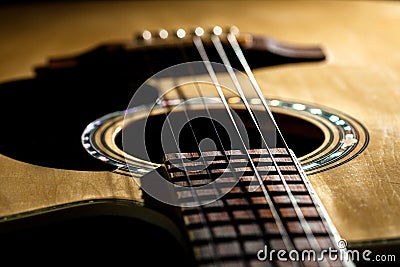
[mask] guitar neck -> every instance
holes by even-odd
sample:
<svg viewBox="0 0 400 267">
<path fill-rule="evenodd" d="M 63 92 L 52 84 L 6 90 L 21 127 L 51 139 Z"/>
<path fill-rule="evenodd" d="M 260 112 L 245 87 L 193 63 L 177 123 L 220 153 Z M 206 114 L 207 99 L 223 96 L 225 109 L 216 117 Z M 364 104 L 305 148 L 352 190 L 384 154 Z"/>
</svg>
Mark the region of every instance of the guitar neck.
<svg viewBox="0 0 400 267">
<path fill-rule="evenodd" d="M 213 152 L 203 152 L 201 156 L 197 153 L 167 154 L 165 164 L 168 174 L 175 185 L 180 186 L 177 190 L 178 201 L 182 206 L 182 214 L 187 233 L 196 259 L 201 265 L 229 262 L 238 266 L 255 266 L 259 264 L 265 266 L 265 261 L 272 263 L 277 263 L 277 251 L 281 250 L 287 253 L 283 256 L 288 258 L 288 252 L 296 250 L 300 255 L 302 251 L 314 251 L 317 258 L 325 250 L 334 249 L 338 250 L 336 232 L 315 196 L 307 179 L 299 169 L 297 162 L 293 162 L 294 156 L 287 153 L 286 149 L 271 149 L 272 158 L 276 161 L 279 171 L 274 166 L 270 155 L 263 149 L 250 150 L 245 154 L 239 151 Z M 337 266 L 338 262 L 331 262 L 327 254 L 322 262 L 328 266 L 332 264 Z M 257 169 L 253 169 L 247 158 L 248 154 Z M 262 183 L 258 183 L 256 179 L 257 175 L 262 178 Z M 213 183 L 213 187 L 202 187 Z M 209 204 L 197 205 L 195 203 L 208 203 Z"/>
</svg>

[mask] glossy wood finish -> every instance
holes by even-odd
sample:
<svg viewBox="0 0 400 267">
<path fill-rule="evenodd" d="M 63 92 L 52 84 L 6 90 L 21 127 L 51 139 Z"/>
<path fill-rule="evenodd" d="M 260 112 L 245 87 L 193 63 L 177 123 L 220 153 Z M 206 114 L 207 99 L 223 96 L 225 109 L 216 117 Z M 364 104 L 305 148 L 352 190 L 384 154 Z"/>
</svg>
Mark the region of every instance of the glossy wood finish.
<svg viewBox="0 0 400 267">
<path fill-rule="evenodd" d="M 303 65 L 302 64 L 256 70 L 255 75 L 267 96 L 298 100 L 338 109 L 360 120 L 368 129 L 371 139 L 367 149 L 355 159 L 339 167 L 308 177 L 311 181 L 342 237 L 351 242 L 400 238 L 400 172 L 398 166 L 400 159 L 400 117 L 399 113 L 400 85 L 400 3 L 380 1 L 375 2 L 349 1 L 248 1 L 194 2 L 144 1 L 140 2 L 100 2 L 43 4 L 18 6 L 5 6 L 0 9 L 0 35 L 4 37 L 0 43 L 0 78 L 1 82 L 31 76 L 33 66 L 44 63 L 50 56 L 79 52 L 106 40 L 125 39 L 138 31 L 148 29 L 222 25 L 237 25 L 241 31 L 272 36 L 280 40 L 307 44 L 311 42 L 322 45 L 328 56 L 328 62 Z M 129 177 L 107 172 L 82 172 L 40 167 L 22 163 L 0 155 L 0 216 L 8 216 L 49 206 L 83 200 L 99 199 L 112 197 L 139 200 L 141 195 L 136 185 Z"/>
</svg>

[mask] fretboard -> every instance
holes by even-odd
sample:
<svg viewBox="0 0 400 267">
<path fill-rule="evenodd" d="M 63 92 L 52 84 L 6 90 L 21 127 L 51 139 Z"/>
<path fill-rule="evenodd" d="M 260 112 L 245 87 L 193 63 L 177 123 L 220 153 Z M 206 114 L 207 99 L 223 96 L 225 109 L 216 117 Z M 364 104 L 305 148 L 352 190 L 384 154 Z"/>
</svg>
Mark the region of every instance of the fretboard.
<svg viewBox="0 0 400 267">
<path fill-rule="evenodd" d="M 271 149 L 275 164 L 265 149 L 256 149 L 243 153 L 239 151 L 211 152 L 203 152 L 202 157 L 197 153 L 167 154 L 165 164 L 172 182 L 180 187 L 177 193 L 178 202 L 182 204 L 182 214 L 187 233 L 197 262 L 201 266 L 282 266 L 345 266 L 345 262 L 336 261 L 327 255 L 318 261 L 322 250 L 338 250 L 336 232 L 300 168 L 293 155 L 288 154 L 285 149 Z M 315 251 L 316 258 L 301 258 L 302 251 Z M 294 256 L 299 255 L 298 265 L 289 260 L 289 251 Z M 214 181 L 214 186 L 200 189 L 204 185 L 208 185 Z M 250 165 L 249 154 L 256 168 Z M 285 254 L 278 255 L 278 250 L 285 250 Z M 257 180 L 257 176 L 262 178 L 262 184 Z M 196 203 L 209 203 L 195 206 Z M 223 191 L 228 186 L 232 189 Z M 280 171 L 275 168 L 276 163 Z M 281 261 L 285 257 L 288 261 Z"/>
</svg>

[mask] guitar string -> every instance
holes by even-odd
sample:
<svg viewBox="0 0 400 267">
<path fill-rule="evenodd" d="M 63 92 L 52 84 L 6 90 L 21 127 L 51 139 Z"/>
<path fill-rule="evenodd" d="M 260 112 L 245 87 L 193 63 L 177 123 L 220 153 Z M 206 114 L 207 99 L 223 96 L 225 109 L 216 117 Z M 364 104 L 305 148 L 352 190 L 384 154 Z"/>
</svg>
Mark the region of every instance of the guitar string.
<svg viewBox="0 0 400 267">
<path fill-rule="evenodd" d="M 225 67 L 235 86 L 235 87 L 239 94 L 243 102 L 251 117 L 263 142 L 266 146 L 268 153 L 273 161 L 274 160 L 273 155 L 269 148 L 256 119 L 252 111 L 245 95 L 229 61 L 221 42 L 218 36 L 212 33 L 211 39 Z M 283 232 L 283 240 L 286 246 L 290 250 L 294 250 L 294 245 L 290 238 L 288 233 L 277 210 L 277 209 L 272 201 L 269 196 L 270 201 L 267 199 L 268 203 L 271 207 L 271 211 L 275 219 L 281 227 Z M 278 170 L 280 169 L 276 164 L 274 167 Z"/>
<path fill-rule="evenodd" d="M 197 193 L 193 189 L 193 185 L 189 176 L 188 171 L 182 157 L 178 157 L 181 161 L 183 169 L 186 174 L 187 181 L 192 192 L 193 198 L 195 199 L 195 203 L 200 203 Z M 207 229 L 211 238 L 212 238 L 212 234 L 209 226 L 208 225 L 206 217 L 201 205 L 195 205 L 195 207 L 198 211 L 199 217 L 203 225 L 206 225 L 205 229 Z M 164 115 L 166 116 L 166 120 L 168 124 L 177 149 L 179 155 L 182 155 L 179 144 L 173 130 L 173 128 L 169 119 L 168 112 L 164 109 Z M 149 74 L 152 76 L 154 75 L 154 71 L 150 64 L 150 60 L 148 59 L 148 55 L 147 46 L 143 45 L 144 52 L 144 56 L 145 56 L 147 60 L 145 60 Z M 217 250 L 215 242 L 209 242 L 208 246 L 214 253 L 218 257 L 213 261 L 220 266 L 221 264 L 221 260 L 218 256 Z M 168 99 L 163 96 L 162 98 L 165 102 L 168 109 L 172 108 L 168 103 Z M 191 124 L 189 128 L 192 128 Z M 190 124 L 190 121 L 187 122 Z M 197 138 L 196 140 L 198 145 Z M 196 138 L 194 134 L 194 138 Z M 210 175 L 212 174 L 207 173 Z"/>
<path fill-rule="evenodd" d="M 196 92 L 198 94 L 207 114 L 208 118 L 210 118 L 210 121 L 217 138 L 218 142 L 222 149 L 222 153 L 226 160 L 228 165 L 232 172 L 234 176 L 237 176 L 234 178 L 238 178 L 233 166 L 231 164 L 225 150 L 225 146 L 221 138 L 214 121 L 212 118 L 207 102 L 205 101 L 205 97 L 203 94 L 198 81 L 196 81 L 195 74 L 191 64 L 188 64 L 187 67 L 189 71 L 192 78 L 192 82 L 194 83 Z M 183 46 L 183 42 L 178 42 L 179 49 L 183 58 L 184 62 L 189 62 L 189 59 L 187 55 Z M 204 166 L 206 166 L 206 163 L 204 157 L 202 157 Z M 180 92 L 181 95 L 184 96 L 183 92 Z M 194 131 L 192 131 L 193 135 L 195 135 Z M 217 195 L 214 196 L 218 197 Z M 207 171 L 209 171 L 208 168 Z"/>
<path fill-rule="evenodd" d="M 268 106 L 260 88 L 242 51 L 237 41 L 235 34 L 230 32 L 227 34 L 227 38 L 233 49 L 236 55 L 240 61 L 254 88 L 258 96 L 262 102 L 264 107 L 272 121 L 275 127 L 284 146 L 291 158 L 294 163 L 295 161 L 294 156 L 289 153 L 289 148 L 283 137 L 283 136 L 273 116 L 271 111 Z M 305 218 L 303 213 L 298 205 L 297 201 L 290 189 L 279 169 L 277 163 L 275 159 L 272 160 L 278 172 L 284 186 L 288 194 L 296 213 L 305 232 L 310 245 L 319 251 L 321 251 L 321 248 L 317 240 L 312 231 L 310 226 Z M 326 265 L 327 263 L 325 257 L 324 261 L 320 262 Z M 295 163 L 298 172 L 302 172 L 296 164 Z M 268 152 L 269 150 L 268 146 L 267 148 Z"/>
<path fill-rule="evenodd" d="M 233 123 L 235 123 L 233 119 L 233 117 L 231 113 L 230 114 L 229 106 L 226 102 L 225 98 L 221 89 L 218 85 L 217 90 L 224 104 L 227 109 Z M 209 63 L 208 56 L 207 56 L 205 61 L 208 61 L 208 64 L 206 66 L 209 72 L 212 70 L 211 75 L 210 75 L 214 81 L 215 84 L 218 84 L 215 73 L 212 68 L 212 67 Z M 220 46 L 216 45 L 218 51 L 226 66 L 227 66 L 226 61 L 226 59 L 225 61 L 223 55 L 221 52 Z M 238 87 L 236 82 L 234 82 L 243 100 L 246 101 L 242 91 L 240 87 Z M 254 121 L 260 134 L 262 134 L 256 121 L 253 115 L 254 114 L 251 114 L 252 118 Z M 174 140 L 177 146 L 177 149 L 179 149 L 177 140 L 172 130 L 173 129 L 171 129 L 172 135 L 173 133 Z M 248 155 L 250 160 L 252 164 L 253 169 L 257 172 L 257 170 L 255 167 L 249 154 Z M 194 137 L 196 141 L 198 145 L 198 142 L 193 130 L 192 126 L 190 126 Z M 280 174 L 281 175 L 280 171 L 275 160 L 274 159 L 274 163 L 276 168 Z M 246 108 L 251 112 L 249 108 L 248 102 L 245 102 Z M 216 44 L 216 36 L 213 36 L 213 43 Z M 268 147 L 268 151 L 271 157 L 272 158 L 274 157 L 273 156 Z M 187 169 L 182 160 L 182 163 L 185 169 L 186 174 L 187 173 Z M 197 44 L 196 44 L 196 40 L 194 39 L 197 49 L 199 50 L 198 41 Z M 189 178 L 187 183 L 191 184 L 191 182 Z M 169 121 L 168 121 L 170 128 L 173 128 L 172 127 Z M 261 177 L 257 174 L 259 181 Z M 201 56 L 204 57 L 204 53 L 199 53 L 203 55 Z M 237 125 L 236 124 L 235 127 L 238 131 Z M 261 135 L 264 140 L 266 144 L 265 140 L 262 135 Z M 203 49 L 205 53 L 204 46 L 203 48 Z M 266 191 L 265 187 L 263 190 Z M 217 36 L 218 40 L 220 39 Z M 199 37 L 200 41 L 202 40 Z M 214 72 L 213 76 L 212 72 Z M 262 182 L 261 185 L 263 185 Z M 277 211 L 276 214 L 278 214 Z M 231 72 L 230 75 L 232 74 Z"/>
<path fill-rule="evenodd" d="M 229 104 L 227 102 L 220 86 L 218 80 L 210 62 L 202 41 L 200 36 L 194 36 L 193 40 L 199 52 L 208 71 L 210 76 L 212 79 L 228 114 L 231 119 L 231 121 L 240 138 L 244 148 L 245 153 L 250 163 L 256 177 L 264 195 L 266 199 L 277 224 L 279 231 L 286 246 L 290 249 L 294 249 L 294 246 L 286 230 L 282 221 L 272 200 L 255 165 L 247 149 L 238 129 L 238 127 L 234 119 L 230 110 Z M 301 265 L 297 262 L 295 262 L 296 265 Z"/>
<path fill-rule="evenodd" d="M 215 123 L 213 119 L 210 120 L 216 135 L 219 143 L 222 148 L 221 152 L 225 158 L 229 169 L 231 170 L 233 177 L 235 181 L 239 181 L 240 177 L 239 178 L 234 168 L 231 163 L 231 162 L 226 153 L 224 145 L 217 129 Z M 199 82 L 194 82 L 197 93 L 198 94 L 205 109 L 209 118 L 212 118 L 208 105 L 204 98 L 204 96 L 200 87 Z M 179 47 L 184 61 L 189 63 L 189 59 L 186 53 L 182 42 L 178 42 Z M 193 80 L 193 81 L 197 80 L 194 77 L 195 74 L 192 65 L 188 64 L 188 69 Z M 238 224 L 233 224 L 234 230 L 235 228 L 236 234 L 240 232 Z M 240 256 L 242 259 L 242 261 L 248 265 L 248 263 L 242 252 Z M 245 251 L 244 243 L 240 242 L 239 243 L 242 251 Z M 228 209 L 227 213 L 228 213 L 231 219 L 233 221 L 233 216 L 232 212 Z M 214 186 L 216 194 L 216 198 L 220 198 L 217 194 L 218 189 Z M 220 206 L 220 210 L 224 212 L 223 206 Z"/>
<path fill-rule="evenodd" d="M 213 181 L 212 175 L 208 167 L 197 137 L 188 113 L 191 104 L 186 101 L 187 99 L 175 77 L 174 78 L 174 88 L 176 88 L 177 93 L 179 98 L 180 98 L 184 101 L 182 107 L 184 113 L 187 121 L 189 125 L 192 135 L 199 150 L 199 158 L 202 162 L 206 172 L 210 180 Z M 210 236 L 213 254 L 214 255 L 213 262 L 218 266 L 222 266 L 221 260 L 217 251 L 216 243 L 214 240 L 214 235 L 209 224 L 203 208 L 198 208 L 199 213 L 201 213 L 201 223 L 207 231 L 209 236 Z M 194 82 L 196 90 L 198 93 L 207 113 L 208 113 L 208 118 L 212 118 L 207 105 L 202 95 L 201 90 L 199 87 L 198 82 Z M 211 119 L 211 123 L 214 131 L 217 137 L 219 143 L 224 151 L 224 146 L 213 120 Z M 193 190 L 190 176 L 186 167 L 185 170 L 186 176 L 193 193 L 197 195 L 197 193 Z M 213 190 L 215 199 L 219 199 L 218 190 L 214 183 L 212 183 Z M 234 170 L 225 152 L 224 155 L 233 174 Z M 200 206 L 203 207 L 203 205 L 197 197 L 195 202 Z M 190 63 L 188 67 L 191 73 L 191 77 L 193 77 L 193 72 Z M 178 42 L 179 47 L 181 52 L 182 52 L 181 42 Z M 219 206 L 219 210 L 223 211 L 223 206 Z M 240 255 L 243 261 L 244 261 L 243 255 Z M 185 163 L 181 160 L 183 165 Z M 181 155 L 180 149 L 179 154 Z"/>
<path fill-rule="evenodd" d="M 205 218 L 203 213 L 202 220 L 202 224 L 207 226 L 207 222 Z M 178 150 L 179 150 L 178 146 L 178 142 L 174 134 L 174 141 L 176 145 Z M 225 155 L 230 166 L 234 175 L 236 175 L 236 174 L 230 164 L 229 160 L 226 155 Z M 217 134 L 218 132 L 215 126 L 214 125 L 214 129 Z M 196 140 L 197 140 L 194 133 L 193 129 L 192 128 L 192 132 Z M 208 109 L 207 105 L 204 101 L 207 111 L 209 112 Z M 187 177 L 190 184 L 192 187 L 192 185 L 189 180 L 190 180 L 188 175 Z M 219 141 L 222 145 L 222 142 L 220 138 L 219 137 Z M 218 257 L 218 253 L 215 252 L 214 254 Z M 184 165 L 185 171 L 187 173 L 186 165 L 185 167 Z M 244 255 L 240 255 L 243 259 L 244 261 Z M 168 121 L 170 128 L 172 128 L 169 121 Z M 184 92 L 179 92 L 182 94 L 180 94 L 182 97 L 183 93 Z M 199 208 L 199 213 L 202 213 L 202 212 Z M 208 225 L 205 229 L 209 229 Z M 199 90 L 200 95 L 201 94 L 201 90 Z M 181 160 L 183 164 L 183 160 L 181 158 Z M 197 201 L 197 203 L 200 203 L 200 201 Z M 186 105 L 183 106 L 186 108 Z M 197 89 L 199 88 L 197 87 L 196 87 Z M 186 109 L 183 110 L 186 111 Z M 199 142 L 197 141 L 196 141 L 197 143 Z M 180 150 L 179 153 L 181 153 Z M 212 242 L 213 244 L 215 243 L 213 242 Z M 166 99 L 165 97 L 164 99 Z M 207 171 L 209 171 L 208 169 Z M 154 74 L 154 71 L 153 72 Z M 187 117 L 188 119 L 188 116 Z M 189 122 L 190 124 L 190 121 Z"/>
<path fill-rule="evenodd" d="M 241 86 L 235 74 L 228 58 L 225 52 L 220 39 L 219 36 L 214 34 L 211 38 L 221 58 L 224 63 L 231 78 L 235 85 L 235 86 L 239 93 L 244 104 L 249 112 L 254 124 L 255 124 L 265 146 L 268 153 L 269 154 L 281 180 L 285 184 L 286 182 L 272 153 L 266 141 L 258 123 L 249 104 Z M 313 249 L 321 249 L 319 245 L 316 240 L 315 241 L 312 239 L 316 239 L 308 223 L 305 219 L 301 211 L 300 206 L 293 204 L 293 208 L 294 207 L 301 223 L 301 225 L 305 232 L 307 239 L 312 247 L 315 246 L 315 242 L 318 246 Z M 295 199 L 288 186 L 285 186 L 286 192 L 287 190 L 288 195 Z M 302 218 L 298 216 L 303 216 L 303 221 L 300 219 Z"/>
</svg>

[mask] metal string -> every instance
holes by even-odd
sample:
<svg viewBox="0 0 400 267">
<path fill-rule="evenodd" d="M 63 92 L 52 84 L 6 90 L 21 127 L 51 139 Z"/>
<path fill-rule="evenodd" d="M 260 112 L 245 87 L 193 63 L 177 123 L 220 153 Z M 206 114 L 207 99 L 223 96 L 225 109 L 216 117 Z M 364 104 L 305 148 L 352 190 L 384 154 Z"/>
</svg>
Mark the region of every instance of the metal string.
<svg viewBox="0 0 400 267">
<path fill-rule="evenodd" d="M 295 162 L 294 156 L 289 152 L 289 148 L 283 137 L 283 136 L 268 106 L 260 88 L 251 70 L 237 41 L 235 34 L 229 32 L 227 35 L 228 40 L 232 47 L 236 55 L 240 61 L 254 88 L 265 109 L 269 115 L 283 143 L 285 148 L 290 156 L 293 162 Z M 267 145 L 267 150 L 271 157 L 274 165 L 288 194 L 301 225 L 306 234 L 307 239 L 312 247 L 318 251 L 322 250 L 321 248 L 301 210 L 297 203 L 296 199 L 291 191 L 278 166 L 276 161 Z M 225 65 L 230 66 L 229 61 L 223 51 L 223 54 L 221 48 L 223 48 L 218 36 L 214 35 L 212 40 L 217 44 L 218 48 L 217 49 L 224 61 L 226 61 Z M 255 124 L 258 124 L 253 115 L 252 118 Z M 300 172 L 301 171 L 295 163 L 297 171 Z M 244 97 L 241 99 L 245 102 L 247 102 L 246 98 Z M 323 264 L 326 265 L 327 263 L 324 258 Z M 238 90 L 242 91 L 241 87 L 237 87 Z M 248 102 L 245 107 L 249 107 Z M 257 126 L 258 130 L 260 128 Z M 263 139 L 265 143 L 265 139 L 263 138 Z M 251 113 L 251 110 L 248 111 Z"/>
<path fill-rule="evenodd" d="M 239 178 L 227 155 L 221 138 L 215 125 L 214 120 L 212 120 L 212 118 L 208 105 L 205 100 L 201 89 L 198 83 L 199 82 L 195 82 L 195 86 L 196 90 L 209 117 L 213 126 L 213 128 L 217 136 L 218 141 L 223 149 L 223 151 L 221 151 L 225 158 L 235 180 L 235 181 L 239 181 L 240 177 Z M 183 57 L 186 62 L 189 62 L 187 55 L 184 48 L 183 49 L 182 43 L 178 43 Z M 195 75 L 192 67 L 189 63 L 188 67 L 192 77 Z M 236 232 L 239 232 L 238 226 L 236 224 L 232 226 L 235 228 Z M 244 255 L 240 255 L 244 262 L 246 262 Z M 244 248 L 242 243 L 240 243 L 240 247 L 241 246 L 244 252 Z M 231 215 L 229 216 L 232 217 L 232 215 L 230 211 L 227 212 Z M 217 187 L 216 189 L 214 185 L 215 191 L 217 191 Z M 223 207 L 220 207 L 221 210 L 223 210 Z"/>
<path fill-rule="evenodd" d="M 187 181 L 193 196 L 196 202 L 200 204 L 200 201 L 197 194 L 193 189 L 193 185 L 191 180 L 188 174 L 187 168 L 181 156 L 179 158 L 181 161 L 183 169 L 186 174 Z M 176 146 L 178 154 L 182 155 L 179 144 L 178 140 L 175 135 L 171 123 L 169 119 L 168 113 L 165 109 L 164 114 L 165 116 Z M 210 237 L 212 238 L 212 234 L 210 229 L 208 225 L 206 217 L 201 205 L 196 205 L 200 219 L 203 225 L 206 225 L 206 229 L 208 229 Z M 147 59 L 146 61 L 148 70 L 150 75 L 154 75 L 154 71 L 150 64 L 148 64 L 151 60 L 148 60 L 147 49 L 146 45 L 143 46 L 145 52 L 144 54 Z M 212 243 L 207 244 L 214 253 L 218 258 L 217 249 L 215 245 L 215 242 L 210 242 Z M 192 126 L 190 120 L 188 122 L 191 130 L 196 141 L 195 141 L 199 148 L 200 149 L 198 141 L 196 137 Z M 163 97 L 163 99 L 166 103 L 166 107 L 169 107 L 168 100 Z M 221 265 L 219 257 L 217 261 L 218 262 L 218 266 Z M 185 108 L 184 110 L 185 114 L 188 119 L 188 116 Z M 211 180 L 211 174 L 207 171 L 210 178 Z M 183 93 L 179 95 L 184 96 Z M 182 105 L 185 107 L 187 105 Z"/>
<path fill-rule="evenodd" d="M 220 86 L 218 80 L 210 62 L 207 54 L 204 48 L 203 42 L 199 36 L 194 36 L 193 40 L 196 46 L 213 81 L 227 112 L 230 117 L 235 129 L 240 137 L 246 154 L 260 186 L 266 199 L 277 224 L 279 231 L 283 238 L 285 245 L 290 249 L 294 249 L 294 246 L 287 232 L 276 208 L 263 182 L 263 180 L 256 167 L 250 155 L 240 134 L 239 130 L 233 117 L 229 106 L 224 95 Z"/>
<path fill-rule="evenodd" d="M 237 78 L 233 70 L 218 36 L 214 34 L 211 38 L 231 78 L 257 129 L 261 137 L 267 148 L 267 150 L 287 192 L 302 226 L 311 245 L 320 249 L 319 245 L 311 230 L 310 226 L 306 220 L 296 200 L 284 178 L 274 157 L 270 149 L 267 144 L 255 117 L 251 110 L 250 106 Z M 259 173 L 249 153 L 246 148 L 237 126 L 223 92 L 220 86 L 215 72 L 210 62 L 201 39 L 199 36 L 194 36 L 193 41 L 204 62 L 206 68 L 215 86 L 223 104 L 232 122 L 234 127 L 238 134 L 245 149 L 246 155 L 249 159 L 255 174 L 273 214 L 276 219 L 278 228 L 288 249 L 295 248 L 276 209 Z M 242 65 L 269 116 L 273 122 L 276 129 L 281 138 L 286 150 L 291 158 L 295 162 L 294 156 L 289 151 L 289 149 L 275 121 L 263 95 L 245 58 L 238 43 L 234 34 L 228 33 L 228 40 Z M 178 142 L 173 132 L 171 123 L 168 121 L 173 137 L 180 155 L 181 153 Z M 201 208 L 197 206 L 203 222 L 207 226 L 207 222 L 205 216 Z M 193 128 L 190 124 L 190 127 L 197 144 L 199 144 Z M 218 136 L 219 141 L 223 147 L 222 143 L 217 130 L 213 122 L 214 128 Z M 182 158 L 180 158 L 186 173 L 188 173 Z M 209 110 L 203 98 L 205 109 Z M 189 185 L 192 185 L 189 177 L 187 176 Z M 201 91 L 197 86 L 196 88 L 201 96 Z M 228 163 L 231 168 L 228 158 L 225 154 Z M 184 111 L 188 119 L 186 108 Z M 211 175 L 207 168 L 208 173 L 211 179 Z M 204 158 L 202 158 L 205 166 L 206 166 Z M 296 163 L 295 166 L 300 171 Z M 216 252 L 215 244 L 213 248 Z M 198 200 L 197 194 L 195 194 L 197 199 Z M 218 256 L 215 252 L 214 254 Z"/>
</svg>

